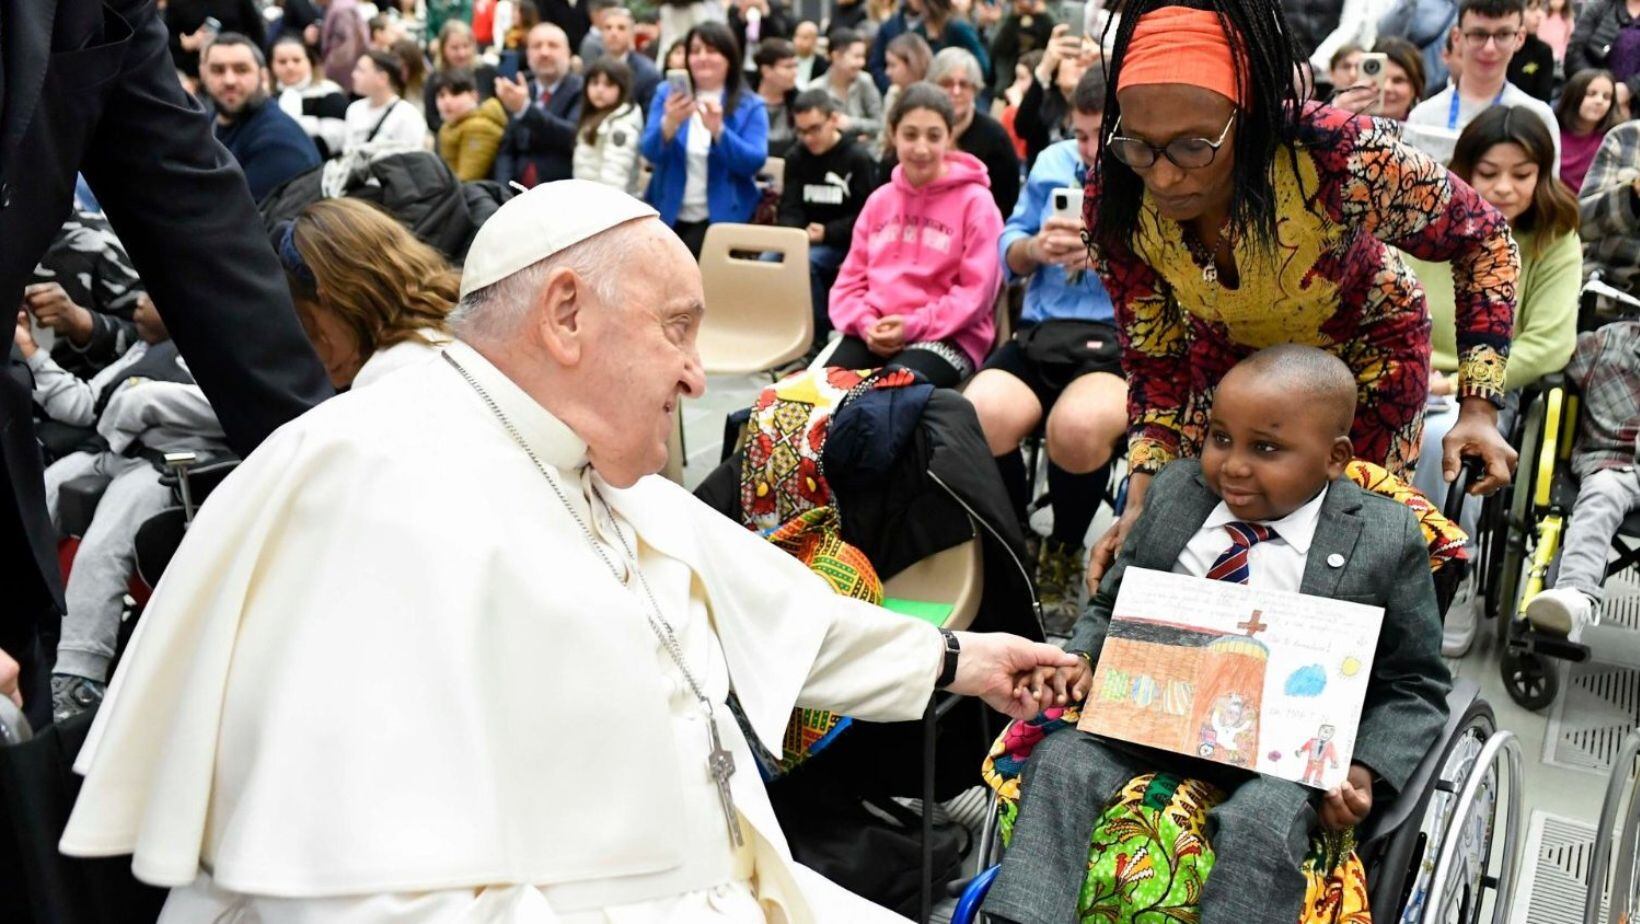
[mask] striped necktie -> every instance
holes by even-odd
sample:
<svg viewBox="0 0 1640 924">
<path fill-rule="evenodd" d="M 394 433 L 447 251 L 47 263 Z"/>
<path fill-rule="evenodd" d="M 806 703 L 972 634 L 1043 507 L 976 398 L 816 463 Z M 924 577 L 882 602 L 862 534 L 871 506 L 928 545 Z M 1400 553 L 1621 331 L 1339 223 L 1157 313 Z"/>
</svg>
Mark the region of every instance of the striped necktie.
<svg viewBox="0 0 1640 924">
<path fill-rule="evenodd" d="M 1207 579 L 1247 584 L 1250 576 L 1248 557 L 1251 548 L 1258 543 L 1276 537 L 1276 533 L 1268 527 L 1259 524 L 1235 521 L 1225 524 L 1224 528 L 1230 535 L 1232 543 L 1216 560 L 1206 575 Z"/>
</svg>

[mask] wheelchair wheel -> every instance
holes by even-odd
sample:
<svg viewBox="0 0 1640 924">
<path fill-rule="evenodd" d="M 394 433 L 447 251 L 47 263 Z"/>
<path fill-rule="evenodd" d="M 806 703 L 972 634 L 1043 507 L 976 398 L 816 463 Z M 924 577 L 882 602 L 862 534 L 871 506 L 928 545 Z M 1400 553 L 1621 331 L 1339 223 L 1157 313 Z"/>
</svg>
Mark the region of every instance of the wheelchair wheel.
<svg viewBox="0 0 1640 924">
<path fill-rule="evenodd" d="M 1558 694 L 1559 679 L 1558 674 L 1550 660 L 1533 652 L 1510 648 L 1503 653 L 1500 669 L 1507 693 L 1514 702 L 1526 709 L 1534 711 L 1542 710 L 1552 703 Z"/>
</svg>

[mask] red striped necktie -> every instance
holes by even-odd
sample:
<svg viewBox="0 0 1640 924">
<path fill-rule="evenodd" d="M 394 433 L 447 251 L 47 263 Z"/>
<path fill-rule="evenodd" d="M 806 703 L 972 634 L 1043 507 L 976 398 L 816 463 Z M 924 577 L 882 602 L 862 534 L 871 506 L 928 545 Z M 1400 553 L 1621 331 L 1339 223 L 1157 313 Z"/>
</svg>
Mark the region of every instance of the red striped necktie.
<svg viewBox="0 0 1640 924">
<path fill-rule="evenodd" d="M 1216 560 L 1206 575 L 1208 579 L 1247 584 L 1250 576 L 1248 557 L 1252 546 L 1275 537 L 1276 533 L 1268 527 L 1260 524 L 1234 521 L 1224 525 L 1224 529 L 1231 535 L 1232 543 Z"/>
</svg>

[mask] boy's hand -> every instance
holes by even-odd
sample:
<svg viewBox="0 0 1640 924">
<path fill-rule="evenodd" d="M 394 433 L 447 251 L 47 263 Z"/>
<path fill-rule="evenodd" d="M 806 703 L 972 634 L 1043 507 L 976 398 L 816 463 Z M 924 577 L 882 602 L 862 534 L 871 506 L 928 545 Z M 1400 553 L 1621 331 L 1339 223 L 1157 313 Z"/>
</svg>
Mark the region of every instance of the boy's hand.
<svg viewBox="0 0 1640 924">
<path fill-rule="evenodd" d="M 1051 708 L 1077 705 L 1085 700 L 1092 676 L 1086 660 L 1078 656 L 1075 666 L 1042 667 L 1033 672 L 1023 683 L 1021 693 L 1039 703 L 1039 711 Z"/>
<path fill-rule="evenodd" d="M 1328 791 L 1322 801 L 1319 814 L 1322 825 L 1330 830 L 1342 830 L 1356 826 L 1364 820 L 1370 812 L 1373 803 L 1371 772 L 1360 764 L 1351 764 L 1346 781 Z"/>
</svg>

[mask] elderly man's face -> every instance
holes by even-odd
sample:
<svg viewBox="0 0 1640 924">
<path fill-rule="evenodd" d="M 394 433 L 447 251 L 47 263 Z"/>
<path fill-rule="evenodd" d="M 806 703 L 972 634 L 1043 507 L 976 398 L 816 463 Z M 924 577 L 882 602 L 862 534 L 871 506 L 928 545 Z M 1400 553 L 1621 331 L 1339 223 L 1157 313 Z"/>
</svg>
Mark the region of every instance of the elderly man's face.
<svg viewBox="0 0 1640 924">
<path fill-rule="evenodd" d="M 601 423 L 595 430 L 580 433 L 589 444 L 589 459 L 605 479 L 619 488 L 665 467 L 668 443 L 680 397 L 697 397 L 705 392 L 705 379 L 695 343 L 704 308 L 700 270 L 677 236 L 657 220 L 646 220 L 630 234 L 616 265 L 608 270 L 618 281 L 618 303 L 598 305 L 587 317 L 594 322 L 583 358 L 581 398 Z"/>
</svg>

